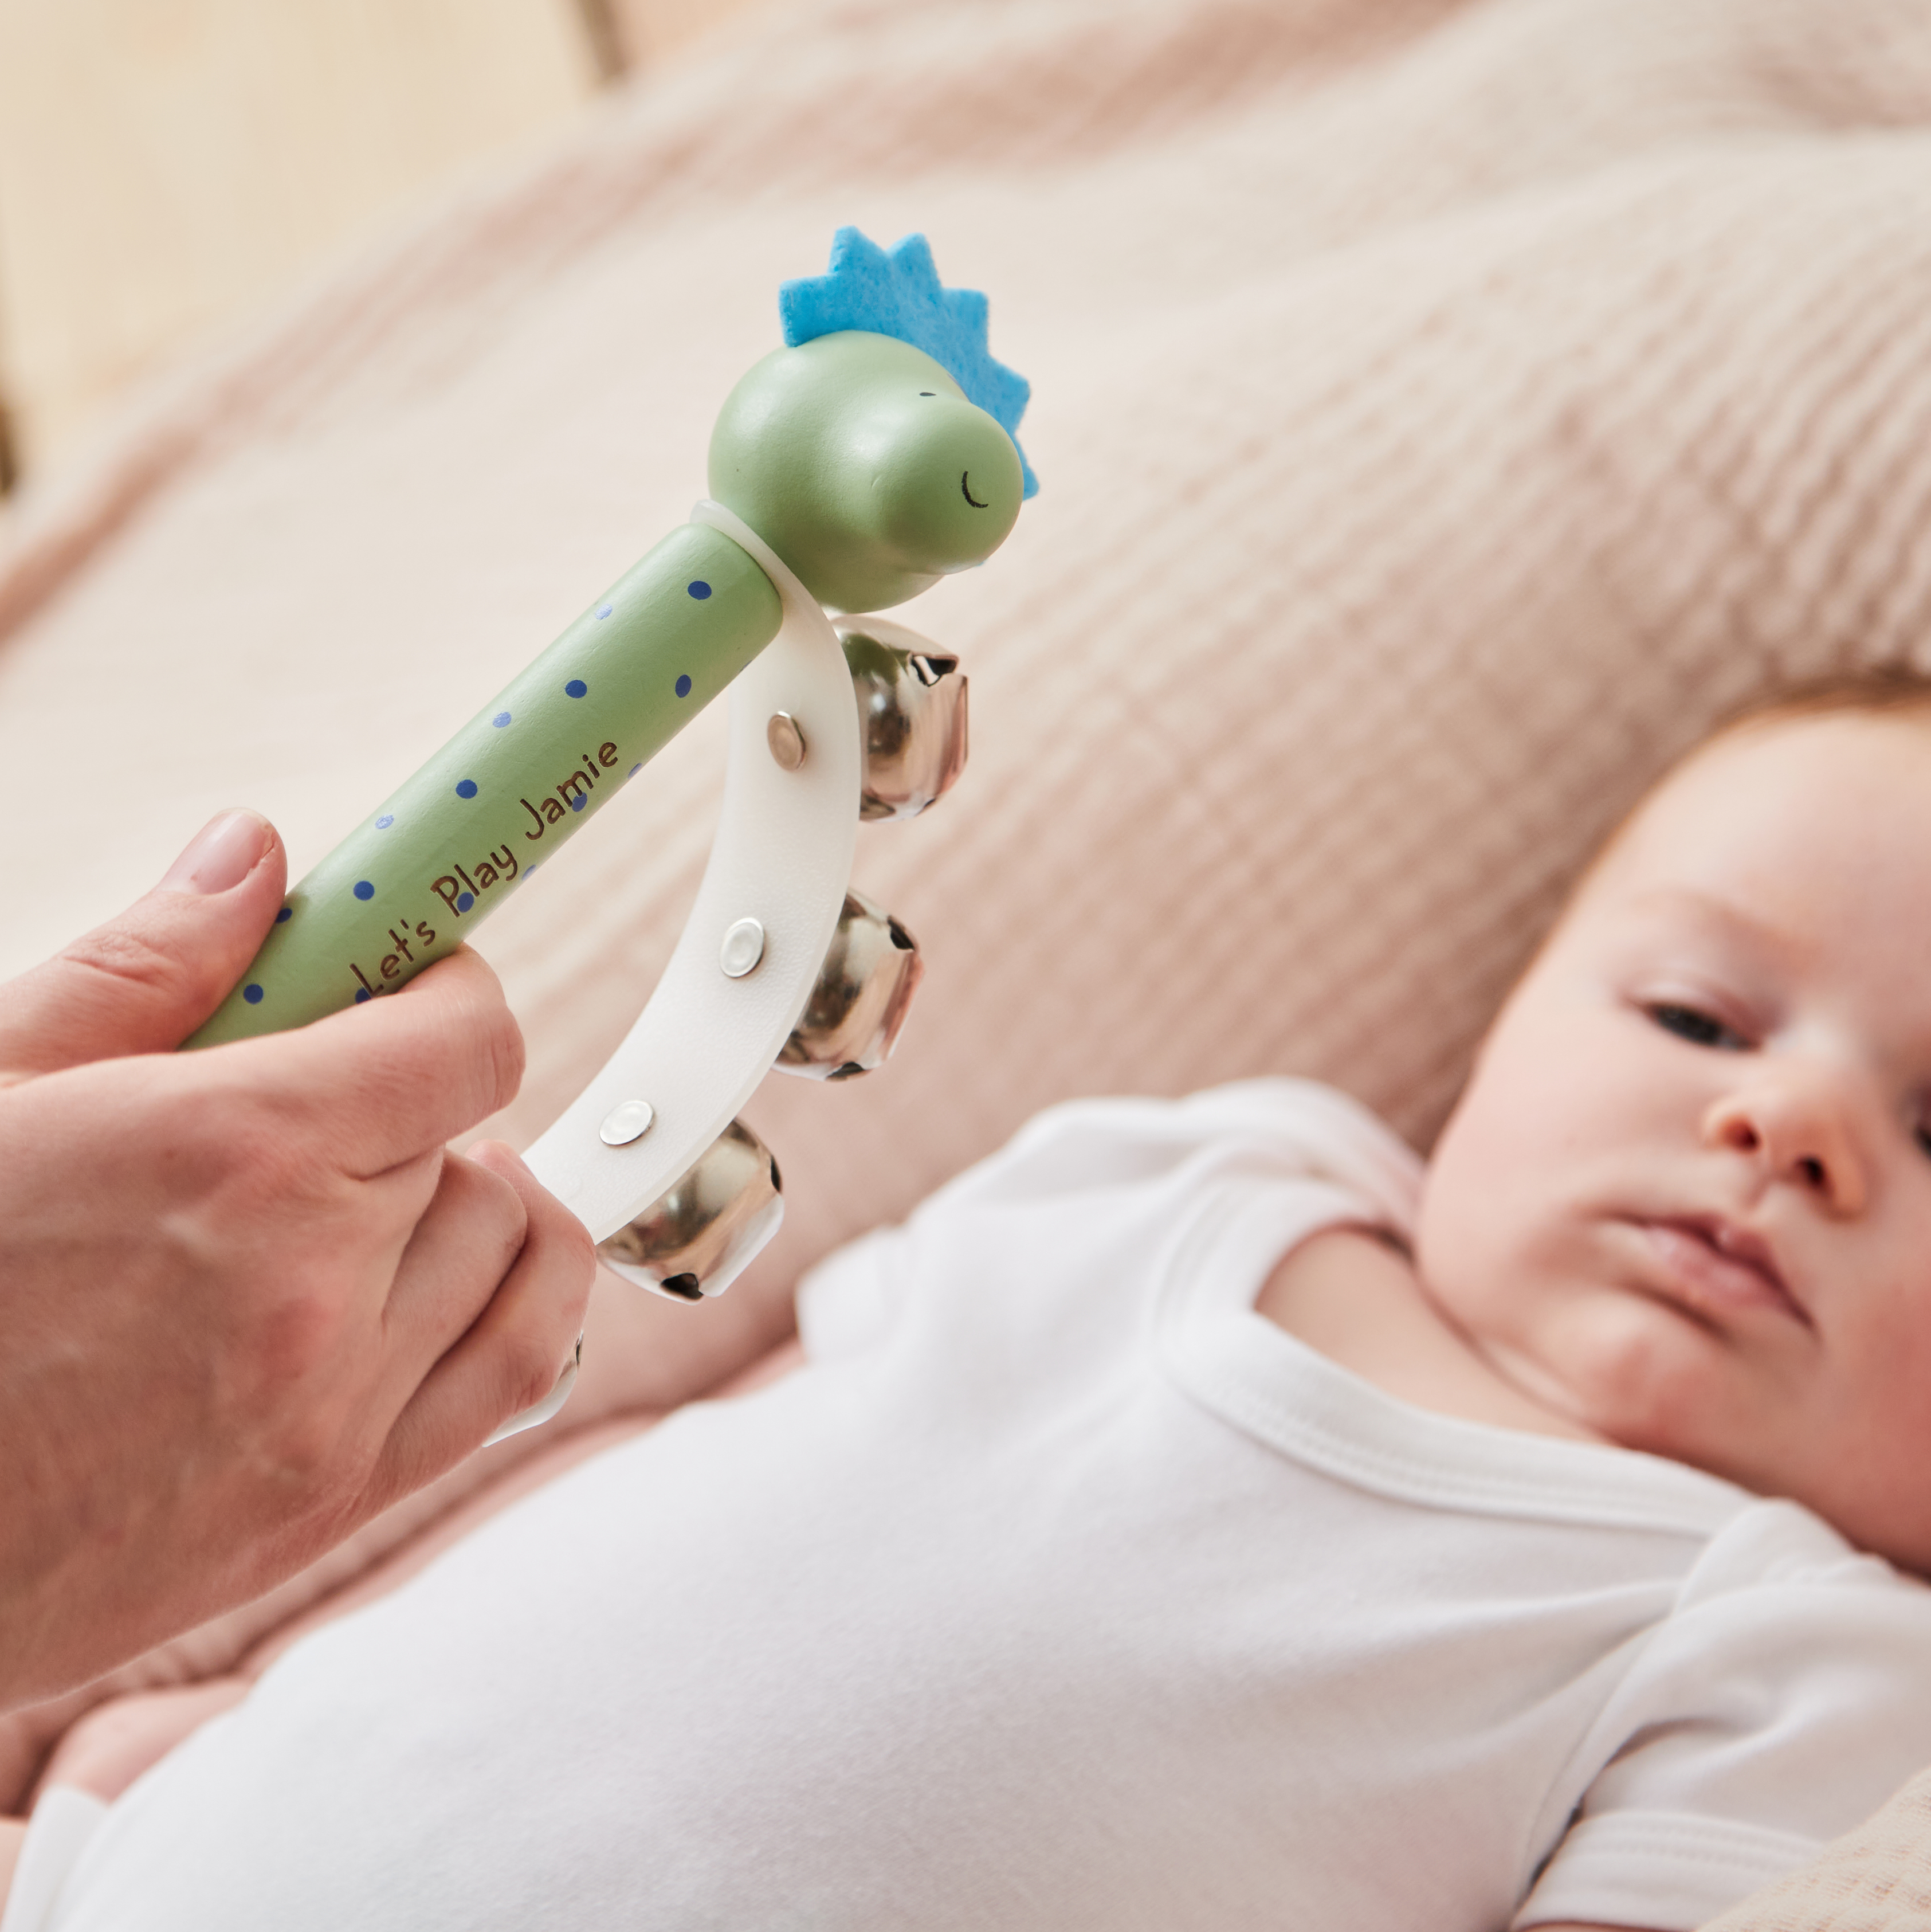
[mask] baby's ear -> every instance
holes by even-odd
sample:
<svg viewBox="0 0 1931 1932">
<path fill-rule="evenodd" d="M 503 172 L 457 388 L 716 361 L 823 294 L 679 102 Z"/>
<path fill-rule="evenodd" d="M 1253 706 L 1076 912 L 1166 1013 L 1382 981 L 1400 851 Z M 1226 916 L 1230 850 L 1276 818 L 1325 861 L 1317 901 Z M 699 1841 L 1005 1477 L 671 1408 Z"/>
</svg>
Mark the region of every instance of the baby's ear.
<svg viewBox="0 0 1931 1932">
<path fill-rule="evenodd" d="M 157 886 L 118 917 L 78 939 L 0 992 L 0 1082 L 127 1054 L 174 1050 L 211 1015 L 250 962 L 280 910 L 286 880 L 286 855 L 274 828 L 253 812 L 235 808 L 217 816 L 179 856 Z"/>
</svg>

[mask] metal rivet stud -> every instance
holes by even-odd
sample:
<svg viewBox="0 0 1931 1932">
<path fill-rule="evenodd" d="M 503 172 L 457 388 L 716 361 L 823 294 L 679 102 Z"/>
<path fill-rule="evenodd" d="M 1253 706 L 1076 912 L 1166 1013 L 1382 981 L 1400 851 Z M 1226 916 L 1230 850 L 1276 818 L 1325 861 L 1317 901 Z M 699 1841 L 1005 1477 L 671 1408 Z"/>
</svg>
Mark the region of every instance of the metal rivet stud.
<svg viewBox="0 0 1931 1932">
<path fill-rule="evenodd" d="M 804 761 L 806 748 L 803 734 L 796 721 L 788 713 L 781 710 L 774 712 L 767 722 L 766 735 L 768 747 L 775 763 L 785 771 L 796 771 Z"/>
<path fill-rule="evenodd" d="M 755 918 L 745 917 L 734 922 L 724 934 L 720 952 L 720 968 L 727 976 L 736 980 L 747 976 L 759 964 L 763 952 L 766 934 L 761 924 Z"/>
<path fill-rule="evenodd" d="M 648 1101 L 634 1100 L 621 1103 L 610 1112 L 600 1126 L 599 1136 L 604 1144 L 613 1148 L 626 1146 L 640 1138 L 654 1123 L 654 1109 Z"/>
</svg>

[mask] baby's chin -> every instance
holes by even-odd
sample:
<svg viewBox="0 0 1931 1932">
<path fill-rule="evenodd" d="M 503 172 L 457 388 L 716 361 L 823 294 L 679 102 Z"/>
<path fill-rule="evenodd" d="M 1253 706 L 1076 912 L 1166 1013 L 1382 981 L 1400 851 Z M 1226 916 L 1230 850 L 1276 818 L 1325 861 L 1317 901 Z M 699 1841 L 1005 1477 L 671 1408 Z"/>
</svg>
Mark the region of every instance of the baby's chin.
<svg viewBox="0 0 1931 1932">
<path fill-rule="evenodd" d="M 1614 1446 L 1681 1464 L 1765 1498 L 1795 1502 L 1821 1518 L 1854 1546 L 1914 1574 L 1931 1577 L 1931 1488 L 1918 1471 L 1902 1466 L 1854 1466 L 1852 1458 L 1833 1450 L 1794 1418 L 1786 1392 L 1751 1381 L 1724 1342 L 1644 1298 L 1609 1294 L 1583 1310 L 1560 1346 L 1520 1348 L 1507 1340 L 1486 1345 L 1498 1369 L 1539 1402 Z"/>
<path fill-rule="evenodd" d="M 1765 1498 L 1788 1499 L 1811 1510 L 1858 1550 L 1884 1558 L 1904 1570 L 1931 1579 L 1931 1485 L 1900 1451 L 1894 1468 L 1867 1446 L 1861 1456 L 1832 1450 L 1795 1418 L 1793 1391 L 1763 1381 L 1722 1336 L 1667 1303 L 1612 1281 L 1592 1282 L 1501 1250 L 1489 1240 L 1464 1244 L 1451 1215 L 1417 1218 L 1414 1246 L 1418 1285 L 1435 1311 L 1497 1376 L 1549 1416 L 1607 1444 L 1680 1463 Z"/>
<path fill-rule="evenodd" d="M 1474 1351 L 1513 1388 L 1551 1414 L 1609 1444 L 1668 1458 L 1735 1480 L 1725 1442 L 1744 1438 L 1714 1424 L 1738 1407 L 1737 1360 L 1720 1337 L 1675 1308 L 1615 1282 L 1576 1277 L 1553 1262 L 1536 1262 L 1488 1251 L 1469 1255 L 1450 1243 L 1417 1244 L 1417 1268 L 1423 1292 Z"/>
</svg>

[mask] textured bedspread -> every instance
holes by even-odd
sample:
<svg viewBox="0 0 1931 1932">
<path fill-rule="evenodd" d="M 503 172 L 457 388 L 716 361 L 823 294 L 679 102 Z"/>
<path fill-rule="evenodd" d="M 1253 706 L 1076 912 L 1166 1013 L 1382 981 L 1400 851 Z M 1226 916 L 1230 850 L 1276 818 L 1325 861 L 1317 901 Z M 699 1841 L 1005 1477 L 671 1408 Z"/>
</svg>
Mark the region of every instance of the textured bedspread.
<svg viewBox="0 0 1931 1932">
<path fill-rule="evenodd" d="M 991 294 L 993 350 L 1034 382 L 1024 440 L 1042 487 L 1000 557 L 896 614 L 962 653 L 973 680 L 974 763 L 954 797 L 914 824 L 864 830 L 856 879 L 919 934 L 930 970 L 898 1060 L 873 1079 L 831 1090 L 772 1080 L 748 1111 L 784 1163 L 790 1216 L 780 1242 L 717 1315 L 739 1353 L 783 1326 L 784 1284 L 832 1241 L 904 1208 L 1048 1100 L 1086 1090 L 1165 1091 L 1270 1070 L 1337 1079 L 1423 1142 L 1445 1112 L 1477 1030 L 1580 857 L 1660 764 L 1740 697 L 1787 674 L 1931 652 L 1931 8 L 1904 0 L 815 0 L 749 19 L 703 58 L 616 98 L 565 142 L 430 209 L 132 410 L 94 455 L 0 526 L 0 802 L 10 830 L 0 970 L 16 970 L 146 886 L 204 817 L 244 798 L 277 820 L 299 872 L 702 494 L 709 422 L 734 378 L 775 341 L 777 281 L 820 270 L 835 226 L 929 234 L 945 278 Z M 670 946 L 707 850 L 722 720 L 707 717 L 481 935 L 528 1032 L 531 1072 L 502 1132 L 531 1138 L 624 1030 Z M 472 1479 L 463 1476 L 314 1577 L 142 1666 L 149 1677 L 209 1667 Z M 597 1412 L 673 1396 L 611 1330 Z M 16 1790 L 52 1714 L 0 1733 L 0 1798 Z"/>
</svg>

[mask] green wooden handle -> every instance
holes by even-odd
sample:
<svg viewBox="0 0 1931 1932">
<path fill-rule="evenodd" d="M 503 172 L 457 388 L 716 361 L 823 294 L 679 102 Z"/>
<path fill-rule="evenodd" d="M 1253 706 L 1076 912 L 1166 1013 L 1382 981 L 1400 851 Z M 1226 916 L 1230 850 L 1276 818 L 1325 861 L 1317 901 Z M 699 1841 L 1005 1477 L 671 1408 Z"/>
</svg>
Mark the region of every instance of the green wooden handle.
<svg viewBox="0 0 1931 1932">
<path fill-rule="evenodd" d="M 659 543 L 298 884 L 242 982 L 188 1044 L 196 1047 L 299 1025 L 403 984 L 416 971 L 456 947 L 768 644 L 779 628 L 780 601 L 766 574 L 727 536 L 690 524 Z"/>
<path fill-rule="evenodd" d="M 690 524 L 657 545 L 295 886 L 261 950 L 226 1000 L 187 1044 L 198 1048 L 296 1026 L 392 990 L 457 946 L 773 638 L 781 622 L 781 599 L 766 572 L 736 541 L 713 529 Z M 902 340 L 865 331 L 841 330 L 773 352 L 740 381 L 721 412 L 709 452 L 711 495 L 741 518 L 819 600 L 847 610 L 887 608 L 991 554 L 1012 528 L 1022 500 L 1023 468 L 1012 437 L 931 357 Z"/>
</svg>

